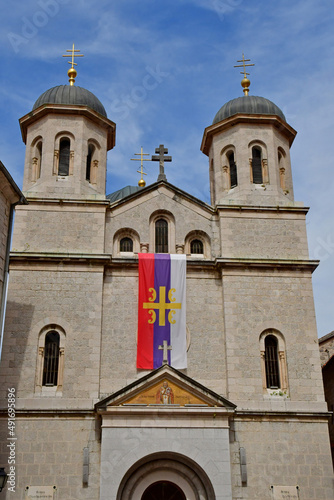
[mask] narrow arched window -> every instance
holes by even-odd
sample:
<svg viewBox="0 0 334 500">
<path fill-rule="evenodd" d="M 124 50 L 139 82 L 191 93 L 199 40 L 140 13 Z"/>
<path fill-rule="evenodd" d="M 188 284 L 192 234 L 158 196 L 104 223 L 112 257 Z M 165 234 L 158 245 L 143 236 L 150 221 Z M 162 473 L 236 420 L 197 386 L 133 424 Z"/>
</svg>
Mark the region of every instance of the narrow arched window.
<svg viewBox="0 0 334 500">
<path fill-rule="evenodd" d="M 129 237 L 125 237 L 120 240 L 120 252 L 133 252 L 133 240 Z"/>
<path fill-rule="evenodd" d="M 36 174 L 36 179 L 39 179 L 41 175 L 42 161 L 42 141 L 39 141 L 36 146 L 36 150 L 38 161 L 37 169 Z"/>
<path fill-rule="evenodd" d="M 252 150 L 252 169 L 253 183 L 256 184 L 261 184 L 263 183 L 262 162 L 262 153 L 261 148 L 257 147 L 253 147 Z"/>
<path fill-rule="evenodd" d="M 64 138 L 60 140 L 59 152 L 59 160 L 58 175 L 63 176 L 67 176 L 69 175 L 70 153 L 70 140 L 66 138 Z"/>
<path fill-rule="evenodd" d="M 58 381 L 59 359 L 59 353 L 60 337 L 59 333 L 55 331 L 50 331 L 52 332 L 47 333 L 45 337 L 44 357 L 43 374 L 43 379 L 42 386 L 57 386 Z"/>
<path fill-rule="evenodd" d="M 278 341 L 276 337 L 272 335 L 268 335 L 265 339 L 265 362 L 266 378 L 267 388 L 272 388 L 272 389 L 280 387 L 279 364 L 278 355 Z"/>
<path fill-rule="evenodd" d="M 86 165 L 86 180 L 91 181 L 91 168 L 92 160 L 95 148 L 92 144 L 89 144 L 88 147 L 88 151 Z"/>
<path fill-rule="evenodd" d="M 230 181 L 230 188 L 236 187 L 238 183 L 237 180 L 237 169 L 234 157 L 234 153 L 232 150 L 228 156 L 229 165 Z"/>
<path fill-rule="evenodd" d="M 168 224 L 166 220 L 164 219 L 158 219 L 155 223 L 155 252 L 158 253 L 168 253 Z"/>
<path fill-rule="evenodd" d="M 202 254 L 204 253 L 203 248 L 203 243 L 202 241 L 198 239 L 195 239 L 191 241 L 190 246 L 190 253 L 193 254 Z"/>
</svg>

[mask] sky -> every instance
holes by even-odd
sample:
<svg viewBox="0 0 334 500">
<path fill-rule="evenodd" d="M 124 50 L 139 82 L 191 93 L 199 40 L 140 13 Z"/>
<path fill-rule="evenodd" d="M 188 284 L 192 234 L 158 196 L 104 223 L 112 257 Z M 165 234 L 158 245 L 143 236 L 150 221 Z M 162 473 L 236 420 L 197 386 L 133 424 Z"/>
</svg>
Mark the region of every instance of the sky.
<svg viewBox="0 0 334 500">
<path fill-rule="evenodd" d="M 0 42 L 1 46 L 0 125 L 0 159 L 18 184 L 22 187 L 25 147 L 21 137 L 18 119 L 30 111 L 40 94 L 51 87 L 68 83 L 67 72 L 69 65 L 62 56 L 74 44 L 85 56 L 78 59 L 76 84 L 93 92 L 103 104 L 110 119 L 116 123 L 116 147 L 108 153 L 107 194 L 127 185 L 136 185 L 140 177 L 137 173 L 138 163 L 130 160 L 141 150 L 151 155 L 159 144 L 165 144 L 174 160 L 165 166 L 168 181 L 209 204 L 208 158 L 199 150 L 204 129 L 211 124 L 216 113 L 226 101 L 242 95 L 240 70 L 234 67 L 244 54 L 256 65 L 250 69 L 250 94 L 266 97 L 276 103 L 283 111 L 289 124 L 299 132 L 291 149 L 295 199 L 310 207 L 307 224 L 310 258 L 320 259 L 321 263 L 313 276 L 318 335 L 322 336 L 334 330 L 333 303 L 334 269 L 334 233 L 333 229 L 334 195 L 333 157 L 330 148 L 334 140 L 333 129 L 334 105 L 332 82 L 334 62 L 334 12 L 332 0 L 278 0 L 170 0 L 163 2 L 156 0 L 75 0 L 13 0 L 1 3 Z M 158 162 L 145 162 L 147 184 L 155 182 L 158 174 Z"/>
</svg>

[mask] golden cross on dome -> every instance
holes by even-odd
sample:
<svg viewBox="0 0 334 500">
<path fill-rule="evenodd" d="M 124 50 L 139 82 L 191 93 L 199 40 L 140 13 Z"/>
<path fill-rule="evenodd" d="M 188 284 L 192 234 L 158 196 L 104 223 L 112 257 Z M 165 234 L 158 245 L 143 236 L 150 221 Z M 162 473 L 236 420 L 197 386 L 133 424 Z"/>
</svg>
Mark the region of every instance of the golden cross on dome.
<svg viewBox="0 0 334 500">
<path fill-rule="evenodd" d="M 239 65 L 235 65 L 234 67 L 243 67 L 243 71 L 241 72 L 239 72 L 245 76 L 241 82 L 242 88 L 243 86 L 243 91 L 246 96 L 248 95 L 249 91 L 250 80 L 246 76 L 250 74 L 246 72 L 246 67 L 253 66 L 255 66 L 255 64 L 247 64 L 245 63 L 250 61 L 250 59 L 246 59 L 244 58 L 244 54 L 242 54 L 242 60 L 237 60 L 237 62 L 241 62 L 243 64 Z"/>
<path fill-rule="evenodd" d="M 143 157 L 146 156 L 151 156 L 148 154 L 143 153 L 143 147 L 141 147 L 141 153 L 136 153 L 133 155 L 140 156 L 140 158 L 134 158 L 130 160 L 137 161 L 141 161 L 141 163 L 140 170 L 137 170 L 137 172 L 141 174 L 141 178 L 138 182 L 138 185 L 141 187 L 145 187 L 146 183 L 144 179 L 143 180 L 143 175 L 147 175 L 143 170 L 143 161 L 151 161 L 151 159 L 147 159 Z"/>
<path fill-rule="evenodd" d="M 73 66 L 78 64 L 74 62 L 74 58 L 77 57 L 84 57 L 83 53 L 82 55 L 77 53 L 81 51 L 78 49 L 73 48 L 75 47 L 74 42 L 72 48 L 73 49 L 67 49 L 66 51 L 72 53 L 70 54 L 63 55 L 63 57 L 71 57 L 72 60 L 67 62 L 72 65 L 71 66 L 71 67 L 68 71 L 70 86 L 73 86 L 77 75 L 77 72 Z"/>
</svg>

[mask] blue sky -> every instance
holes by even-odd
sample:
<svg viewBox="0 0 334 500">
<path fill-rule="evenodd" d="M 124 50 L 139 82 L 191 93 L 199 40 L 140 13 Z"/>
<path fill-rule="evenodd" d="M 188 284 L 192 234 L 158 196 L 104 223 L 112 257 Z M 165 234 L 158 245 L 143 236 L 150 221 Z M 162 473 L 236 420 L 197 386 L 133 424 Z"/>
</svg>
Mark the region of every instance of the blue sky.
<svg viewBox="0 0 334 500">
<path fill-rule="evenodd" d="M 321 259 L 321 264 L 313 277 L 319 337 L 334 330 L 333 305 L 334 262 L 334 183 L 332 154 L 334 103 L 332 90 L 334 30 L 334 10 L 331 0 L 258 1 L 234 0 L 171 0 L 164 2 L 153 0 L 100 0 L 96 2 L 88 0 L 12 0 L 1 6 L 3 22 L 0 29 L 1 57 L 1 76 L 0 97 L 1 111 L 0 158 L 20 187 L 22 183 L 25 148 L 20 135 L 18 119 L 30 111 L 37 97 L 50 87 L 67 83 L 68 65 L 62 55 L 74 42 L 85 56 L 79 59 L 77 84 L 95 93 L 105 106 L 109 118 L 117 123 L 116 148 L 108 154 L 107 193 L 112 192 L 128 184 L 136 185 L 138 181 L 137 164 L 129 159 L 143 147 L 145 153 L 151 153 L 163 142 L 174 159 L 166 167 L 168 181 L 209 203 L 208 160 L 199 150 L 204 128 L 210 125 L 215 114 L 226 101 L 242 95 L 240 71 L 233 67 L 244 52 L 256 65 L 251 70 L 251 94 L 263 96 L 275 102 L 284 112 L 288 122 L 299 132 L 291 150 L 295 198 L 311 208 L 307 220 L 310 256 Z M 158 174 L 158 164 L 146 162 L 147 183 L 155 182 Z"/>
</svg>

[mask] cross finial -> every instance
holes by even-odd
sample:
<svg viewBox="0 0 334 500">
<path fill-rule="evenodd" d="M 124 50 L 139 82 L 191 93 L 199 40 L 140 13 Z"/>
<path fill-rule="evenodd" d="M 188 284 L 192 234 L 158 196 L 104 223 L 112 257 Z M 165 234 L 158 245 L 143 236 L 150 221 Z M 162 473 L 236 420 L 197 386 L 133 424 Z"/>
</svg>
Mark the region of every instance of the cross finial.
<svg viewBox="0 0 334 500">
<path fill-rule="evenodd" d="M 168 363 L 168 351 L 173 349 L 172 348 L 171 346 L 168 346 L 168 344 L 166 340 L 164 340 L 162 346 L 158 346 L 159 351 L 160 350 L 163 350 L 163 365 L 169 364 Z"/>
<path fill-rule="evenodd" d="M 140 153 L 136 153 L 133 155 L 140 156 L 140 158 L 134 158 L 130 160 L 136 161 L 140 161 L 141 163 L 140 168 L 141 169 L 136 171 L 141 174 L 141 178 L 138 182 L 139 187 L 145 187 L 146 183 L 144 179 L 143 180 L 143 175 L 147 175 L 148 174 L 143 171 L 143 161 L 152 161 L 149 159 L 143 157 L 145 156 L 149 156 L 149 154 L 147 154 L 143 153 L 143 147 L 141 147 L 141 151 Z"/>
<path fill-rule="evenodd" d="M 71 57 L 71 61 L 68 61 L 69 64 L 71 64 L 71 68 L 68 71 L 70 86 L 73 86 L 77 75 L 77 72 L 73 66 L 78 64 L 74 62 L 74 58 L 77 57 L 82 57 L 85 55 L 81 54 L 77 54 L 77 52 L 81 52 L 79 51 L 81 50 L 73 48 L 75 47 L 74 42 L 72 48 L 73 49 L 67 49 L 66 52 L 70 52 L 72 54 L 67 54 L 62 56 L 65 57 Z"/>
<path fill-rule="evenodd" d="M 172 161 L 172 156 L 165 156 L 165 154 L 168 154 L 168 148 L 165 148 L 163 144 L 162 143 L 159 147 L 155 149 L 155 151 L 156 155 L 152 155 L 152 161 L 159 161 L 159 170 L 158 181 L 162 180 L 167 181 L 166 174 L 165 176 L 164 169 L 164 163 L 165 161 L 170 162 Z"/>
<path fill-rule="evenodd" d="M 243 64 L 239 65 L 235 65 L 234 67 L 243 67 L 243 71 L 239 72 L 245 76 L 241 82 L 242 88 L 243 86 L 243 91 L 246 96 L 249 94 L 249 90 L 250 80 L 246 76 L 250 74 L 246 72 L 246 67 L 253 66 L 256 64 L 245 64 L 245 63 L 250 61 L 250 59 L 246 59 L 244 58 L 244 54 L 242 54 L 242 60 L 238 60 L 237 62 L 241 62 Z"/>
</svg>

